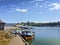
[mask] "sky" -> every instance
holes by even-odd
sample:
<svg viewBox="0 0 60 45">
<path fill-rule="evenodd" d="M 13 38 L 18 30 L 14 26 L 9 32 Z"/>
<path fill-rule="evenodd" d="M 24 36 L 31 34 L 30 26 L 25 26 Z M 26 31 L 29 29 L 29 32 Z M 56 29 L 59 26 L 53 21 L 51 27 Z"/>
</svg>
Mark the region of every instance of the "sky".
<svg viewBox="0 0 60 45">
<path fill-rule="evenodd" d="M 43 22 L 41 23 L 50 22 L 55 22 L 60 21 L 60 0 L 0 0 L 0 19 L 7 23 L 15 23 L 26 22 L 30 21 L 31 22 Z"/>
</svg>

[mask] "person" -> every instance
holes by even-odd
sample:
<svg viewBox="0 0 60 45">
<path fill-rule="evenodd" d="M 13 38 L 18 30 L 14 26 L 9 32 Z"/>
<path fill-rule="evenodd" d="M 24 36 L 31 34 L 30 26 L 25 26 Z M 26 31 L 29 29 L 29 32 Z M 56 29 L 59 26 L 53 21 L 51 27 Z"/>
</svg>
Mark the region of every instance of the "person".
<svg viewBox="0 0 60 45">
<path fill-rule="evenodd" d="M 18 35 L 20 35 L 20 32 L 18 32 Z"/>
<path fill-rule="evenodd" d="M 17 34 L 16 31 L 16 30 L 14 31 L 15 33 L 15 38 Z"/>
</svg>

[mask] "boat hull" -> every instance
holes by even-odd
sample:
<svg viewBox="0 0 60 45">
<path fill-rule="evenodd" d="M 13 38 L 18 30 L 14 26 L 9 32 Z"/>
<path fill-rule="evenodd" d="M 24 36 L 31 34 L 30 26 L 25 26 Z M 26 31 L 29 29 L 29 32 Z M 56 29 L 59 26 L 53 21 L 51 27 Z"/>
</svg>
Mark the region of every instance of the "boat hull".
<svg viewBox="0 0 60 45">
<path fill-rule="evenodd" d="M 26 40 L 31 40 L 35 37 L 32 35 L 33 36 L 30 35 L 20 35 Z"/>
</svg>

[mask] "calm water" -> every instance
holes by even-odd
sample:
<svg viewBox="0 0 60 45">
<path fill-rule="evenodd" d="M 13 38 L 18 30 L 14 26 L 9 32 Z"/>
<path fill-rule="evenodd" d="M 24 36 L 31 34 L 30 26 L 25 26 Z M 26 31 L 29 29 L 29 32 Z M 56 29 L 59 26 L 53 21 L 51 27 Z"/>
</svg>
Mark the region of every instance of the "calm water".
<svg viewBox="0 0 60 45">
<path fill-rule="evenodd" d="M 31 45 L 60 45 L 60 27 L 35 27 L 33 28 L 35 29 L 31 30 L 35 32 L 35 41 L 34 39 Z"/>
</svg>

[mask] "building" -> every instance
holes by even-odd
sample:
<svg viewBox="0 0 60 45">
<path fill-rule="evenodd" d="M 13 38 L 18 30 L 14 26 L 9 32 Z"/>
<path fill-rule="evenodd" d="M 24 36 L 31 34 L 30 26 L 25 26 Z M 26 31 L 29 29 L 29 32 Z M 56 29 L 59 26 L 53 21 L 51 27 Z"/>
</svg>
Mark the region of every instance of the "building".
<svg viewBox="0 0 60 45">
<path fill-rule="evenodd" d="M 0 30 L 4 30 L 4 27 L 5 23 L 1 20 L 0 21 Z"/>
</svg>

